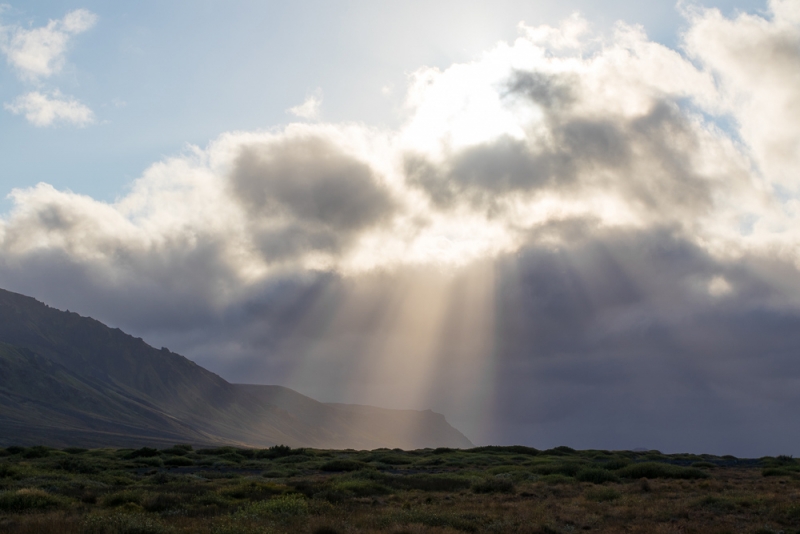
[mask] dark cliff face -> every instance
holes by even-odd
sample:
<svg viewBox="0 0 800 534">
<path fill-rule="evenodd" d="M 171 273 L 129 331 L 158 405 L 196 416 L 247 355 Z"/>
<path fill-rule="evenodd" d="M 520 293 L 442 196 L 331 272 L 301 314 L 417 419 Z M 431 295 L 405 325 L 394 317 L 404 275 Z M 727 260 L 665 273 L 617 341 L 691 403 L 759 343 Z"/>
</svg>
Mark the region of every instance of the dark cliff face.
<svg viewBox="0 0 800 534">
<path fill-rule="evenodd" d="M 279 386 L 248 386 L 231 384 L 215 374 L 166 349 L 157 350 L 139 339 L 87 317 L 51 308 L 31 298 L 0 289 L 0 444 L 29 444 L 115 446 L 184 442 L 262 447 L 278 444 L 327 448 L 428 447 L 470 447 L 471 443 L 439 415 L 428 411 L 381 410 L 376 408 L 324 404 Z"/>
</svg>

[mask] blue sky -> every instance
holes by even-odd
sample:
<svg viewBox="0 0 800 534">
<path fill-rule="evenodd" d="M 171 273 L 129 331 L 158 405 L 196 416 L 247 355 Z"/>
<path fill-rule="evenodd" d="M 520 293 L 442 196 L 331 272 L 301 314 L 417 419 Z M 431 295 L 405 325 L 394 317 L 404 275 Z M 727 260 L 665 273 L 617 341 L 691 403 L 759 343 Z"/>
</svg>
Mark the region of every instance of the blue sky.
<svg viewBox="0 0 800 534">
<path fill-rule="evenodd" d="M 134 11 L 121 4 L 34 2 L 5 5 L 0 13 L 0 191 L 10 195 L 0 207 L 0 286 L 97 319 L 186 356 L 233 382 L 283 384 L 323 400 L 438 411 L 476 443 L 618 449 L 639 448 L 743 455 L 800 454 L 800 429 L 787 426 L 800 402 L 800 146 L 800 5 L 795 0 L 690 2 L 486 2 L 139 2 Z"/>
<path fill-rule="evenodd" d="M 3 109 L 0 121 L 0 149 L 4 163 L 0 176 L 0 191 L 4 196 L 14 187 L 28 187 L 42 181 L 111 202 L 152 163 L 183 151 L 187 143 L 203 146 L 223 132 L 274 128 L 295 119 L 285 111 L 320 89 L 323 96 L 322 117 L 328 121 L 361 121 L 373 125 L 396 126 L 407 117 L 402 105 L 409 74 L 424 66 L 444 67 L 476 58 L 499 41 L 511 41 L 518 36 L 517 22 L 556 24 L 574 11 L 582 12 L 598 29 L 608 30 L 617 20 L 643 25 L 651 39 L 674 46 L 685 23 L 673 1 L 634 2 L 622 1 L 597 2 L 583 1 L 534 2 L 506 0 L 502 1 L 389 2 L 385 1 L 219 2 L 138 2 L 134 7 L 113 2 L 29 2 L 8 4 L 0 16 L 3 24 L 35 29 L 76 9 L 86 9 L 97 15 L 96 25 L 69 40 L 62 70 L 38 84 L 24 83 L 7 63 L 0 69 L 0 101 L 7 103 L 32 88 L 57 89 L 87 105 L 95 113 L 95 123 L 81 128 L 68 125 L 37 127 Z M 764 10 L 763 2 L 720 0 L 703 3 L 727 12 Z M 0 202 L 3 212 L 11 208 L 10 200 Z"/>
</svg>

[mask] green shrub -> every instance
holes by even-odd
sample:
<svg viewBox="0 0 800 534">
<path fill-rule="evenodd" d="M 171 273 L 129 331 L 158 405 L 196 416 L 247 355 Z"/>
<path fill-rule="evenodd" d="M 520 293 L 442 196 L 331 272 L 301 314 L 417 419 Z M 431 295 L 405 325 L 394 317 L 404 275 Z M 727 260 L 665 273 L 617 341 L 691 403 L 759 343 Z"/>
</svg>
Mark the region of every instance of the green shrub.
<svg viewBox="0 0 800 534">
<path fill-rule="evenodd" d="M 513 493 L 515 489 L 514 483 L 510 479 L 494 477 L 496 478 L 487 479 L 473 485 L 472 486 L 472 491 L 476 493 L 481 493 L 485 494 L 492 493 Z"/>
<path fill-rule="evenodd" d="M 102 505 L 106 507 L 116 507 L 125 505 L 130 503 L 139 505 L 142 501 L 144 497 L 142 491 L 121 491 L 123 492 L 118 492 L 108 495 L 102 499 Z"/>
<path fill-rule="evenodd" d="M 35 459 L 42 458 L 46 457 L 50 455 L 51 449 L 47 447 L 41 446 L 35 446 L 26 449 L 22 453 L 22 457 L 28 459 Z"/>
<path fill-rule="evenodd" d="M 340 491 L 348 493 L 357 497 L 365 497 L 390 494 L 393 491 L 388 487 L 378 482 L 370 480 L 357 480 L 351 479 L 337 482 L 332 489 L 335 491 Z"/>
<path fill-rule="evenodd" d="M 341 459 L 332 460 L 321 465 L 319 470 L 331 472 L 346 472 L 355 471 L 364 468 L 366 464 L 357 461 Z"/>
<path fill-rule="evenodd" d="M 568 455 L 572 455 L 576 453 L 575 449 L 573 449 L 567 446 L 559 446 L 554 448 L 543 451 L 540 453 L 547 455 L 561 456 Z"/>
<path fill-rule="evenodd" d="M 142 500 L 141 504 L 148 512 L 161 512 L 179 508 L 184 500 L 181 495 L 173 493 L 156 493 L 158 494 L 148 496 Z"/>
<path fill-rule="evenodd" d="M 550 474 L 542 476 L 540 480 L 550 485 L 566 484 L 570 484 L 575 483 L 575 479 L 571 477 L 560 474 Z"/>
<path fill-rule="evenodd" d="M 286 456 L 275 459 L 275 462 L 279 464 L 293 464 L 307 462 L 314 459 L 310 457 L 305 455 L 293 455 L 289 456 Z"/>
<path fill-rule="evenodd" d="M 138 449 L 131 452 L 126 455 L 126 459 L 146 458 L 150 458 L 159 456 L 159 451 L 154 448 L 145 447 Z"/>
<path fill-rule="evenodd" d="M 211 456 L 219 456 L 227 454 L 238 454 L 240 450 L 233 447 L 227 446 L 222 447 L 213 448 L 205 449 L 200 449 L 196 451 L 198 455 Z"/>
<path fill-rule="evenodd" d="M 25 447 L 17 446 L 10 446 L 5 449 L 7 453 L 11 454 L 9 455 L 14 455 L 22 453 L 26 450 Z"/>
<path fill-rule="evenodd" d="M 777 476 L 791 476 L 797 474 L 797 473 L 789 469 L 783 468 L 777 468 L 774 467 L 770 468 L 766 468 L 762 470 L 762 476 L 766 477 Z"/>
<path fill-rule="evenodd" d="M 6 464 L 0 464 L 0 478 L 12 478 L 16 477 L 18 473 L 16 469 L 10 465 Z"/>
<path fill-rule="evenodd" d="M 72 456 L 68 457 L 60 458 L 56 464 L 56 468 L 67 472 L 83 474 L 95 474 L 100 471 L 99 467 L 90 461 L 83 458 L 78 458 Z"/>
<path fill-rule="evenodd" d="M 602 463 L 602 467 L 609 470 L 617 470 L 625 467 L 631 464 L 631 462 L 629 459 L 621 458 L 613 458 L 603 464 Z"/>
<path fill-rule="evenodd" d="M 368 462 L 377 462 L 389 465 L 407 465 L 412 464 L 414 460 L 410 458 L 396 454 L 373 454 L 364 459 Z"/>
<path fill-rule="evenodd" d="M 558 474 L 566 476 L 573 477 L 582 469 L 584 468 L 585 464 L 580 462 L 570 461 L 564 462 L 538 464 L 532 468 L 533 472 L 543 475 L 547 475 Z"/>
<path fill-rule="evenodd" d="M 62 450 L 62 451 L 68 454 L 81 454 L 89 451 L 88 450 L 88 449 L 77 447 L 68 447 L 63 449 Z"/>
<path fill-rule="evenodd" d="M 534 456 L 538 455 L 540 451 L 534 448 L 520 445 L 515 445 L 511 446 L 487 446 L 475 447 L 470 449 L 466 449 L 465 452 L 474 453 L 503 453 L 520 454 Z"/>
<path fill-rule="evenodd" d="M 164 464 L 163 460 L 159 457 L 139 457 L 134 460 L 136 464 L 144 465 L 152 467 L 162 467 Z"/>
<path fill-rule="evenodd" d="M 262 499 L 270 496 L 283 494 L 289 489 L 285 486 L 274 484 L 265 481 L 255 480 L 250 480 L 235 485 L 224 488 L 220 491 L 222 495 L 236 499 Z"/>
<path fill-rule="evenodd" d="M 11 512 L 19 512 L 31 510 L 42 510 L 55 508 L 62 504 L 63 500 L 44 491 L 39 489 L 26 488 L 14 491 L 10 491 L 0 492 L 0 511 Z"/>
<path fill-rule="evenodd" d="M 179 467 L 184 466 L 193 466 L 194 462 L 190 459 L 182 456 L 176 456 L 167 459 L 163 462 L 165 466 L 175 466 Z"/>
<path fill-rule="evenodd" d="M 708 474 L 700 469 L 688 467 L 684 467 L 654 462 L 645 462 L 643 463 L 635 463 L 618 470 L 619 476 L 626 478 L 644 478 L 697 479 L 708 478 Z"/>
<path fill-rule="evenodd" d="M 716 464 L 706 461 L 698 461 L 693 463 L 692 462 L 691 467 L 698 468 L 716 468 L 717 466 Z"/>
<path fill-rule="evenodd" d="M 577 472 L 575 477 L 578 481 L 585 482 L 590 482 L 596 484 L 602 484 L 606 482 L 614 482 L 618 481 L 617 475 L 607 469 L 599 468 L 584 468 Z"/>
<path fill-rule="evenodd" d="M 302 448 L 298 448 L 294 449 L 285 445 L 276 445 L 269 448 L 258 451 L 255 451 L 255 458 L 264 459 L 274 459 L 289 456 L 306 454 L 306 449 Z"/>
<path fill-rule="evenodd" d="M 193 451 L 193 447 L 191 445 L 179 444 L 170 448 L 162 450 L 161 453 L 164 454 L 176 456 L 184 456 L 188 454 Z"/>
</svg>

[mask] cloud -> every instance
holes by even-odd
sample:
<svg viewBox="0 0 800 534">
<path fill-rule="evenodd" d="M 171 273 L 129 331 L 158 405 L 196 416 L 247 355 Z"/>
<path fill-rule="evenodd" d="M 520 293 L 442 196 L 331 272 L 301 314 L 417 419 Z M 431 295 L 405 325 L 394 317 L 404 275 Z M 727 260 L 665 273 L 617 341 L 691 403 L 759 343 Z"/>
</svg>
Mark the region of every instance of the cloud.
<svg viewBox="0 0 800 534">
<path fill-rule="evenodd" d="M 78 9 L 68 13 L 61 20 L 50 20 L 46 26 L 31 29 L 27 29 L 17 26 L 0 26 L 0 49 L 6 56 L 8 62 L 24 80 L 35 81 L 52 76 L 60 71 L 63 66 L 65 54 L 72 37 L 88 30 L 97 22 L 97 16 L 86 9 Z"/>
<path fill-rule="evenodd" d="M 733 19 L 726 19 L 717 9 L 693 9 L 688 14 L 691 26 L 685 37 L 687 51 L 720 80 L 720 105 L 723 111 L 732 115 L 740 125 L 739 134 L 753 153 L 755 162 L 767 182 L 789 189 L 795 194 L 800 192 L 797 171 L 800 161 L 800 94 L 797 88 L 800 69 L 800 7 L 790 0 L 773 0 L 769 3 L 772 19 L 742 13 Z"/>
<path fill-rule="evenodd" d="M 338 252 L 347 245 L 361 232 L 391 218 L 394 204 L 388 189 L 382 185 L 369 165 L 339 148 L 330 139 L 310 133 L 305 135 L 243 146 L 235 161 L 230 180 L 235 198 L 244 206 L 258 246 L 269 261 L 295 255 L 304 250 L 313 250 Z"/>
<path fill-rule="evenodd" d="M 596 36 L 587 22 L 574 16 L 559 27 L 523 27 L 514 43 L 501 43 L 471 63 L 419 70 L 410 77 L 406 121 L 395 131 L 355 124 L 302 123 L 267 132 L 235 132 L 152 165 L 118 201 L 106 203 L 43 184 L 11 193 L 15 208 L 0 223 L 0 284 L 102 319 L 186 354 L 234 380 L 282 382 L 324 399 L 440 409 L 478 441 L 611 448 L 647 447 L 754 455 L 793 452 L 800 434 L 785 430 L 790 407 L 796 406 L 800 320 L 800 192 L 797 188 L 797 55 L 798 13 L 794 3 L 774 1 L 765 16 L 740 14 L 728 19 L 714 10 L 690 9 L 683 47 L 678 51 L 650 41 L 639 28 L 619 24 L 611 37 Z"/>
<path fill-rule="evenodd" d="M 319 119 L 322 102 L 322 94 L 320 90 L 317 90 L 315 94 L 308 97 L 306 99 L 303 103 L 288 109 L 287 112 L 304 119 L 311 120 Z"/>
<path fill-rule="evenodd" d="M 71 97 L 64 97 L 59 91 L 55 91 L 49 95 L 35 91 L 20 96 L 10 103 L 3 104 L 5 109 L 16 115 L 24 114 L 26 119 L 32 124 L 39 127 L 45 127 L 60 123 L 67 123 L 79 126 L 85 126 L 94 122 L 94 114 L 88 107 Z"/>
</svg>

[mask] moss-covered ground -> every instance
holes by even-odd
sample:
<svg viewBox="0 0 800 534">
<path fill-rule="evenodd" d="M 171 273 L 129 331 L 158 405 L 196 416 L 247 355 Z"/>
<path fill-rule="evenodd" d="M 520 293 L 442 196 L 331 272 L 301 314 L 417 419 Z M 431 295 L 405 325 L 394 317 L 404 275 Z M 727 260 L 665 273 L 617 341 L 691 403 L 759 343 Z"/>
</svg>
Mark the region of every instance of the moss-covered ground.
<svg viewBox="0 0 800 534">
<path fill-rule="evenodd" d="M 564 447 L 543 451 L 525 447 L 480 447 L 468 450 L 432 449 L 409 451 L 383 449 L 370 451 L 293 449 L 281 446 L 260 450 L 230 448 L 200 449 L 180 445 L 167 449 L 54 449 L 39 447 L 0 449 L 0 532 L 130 534 L 188 533 L 231 534 L 287 532 L 317 534 L 384 532 L 395 533 L 513 532 L 518 533 L 629 532 L 654 533 L 800 533 L 800 463 L 789 457 L 750 459 L 704 455 L 665 455 L 655 451 L 577 451 Z"/>
</svg>

